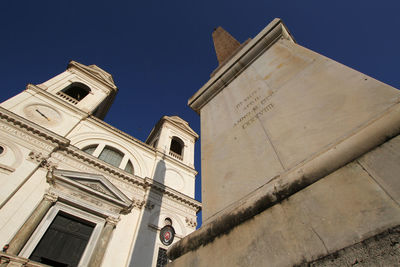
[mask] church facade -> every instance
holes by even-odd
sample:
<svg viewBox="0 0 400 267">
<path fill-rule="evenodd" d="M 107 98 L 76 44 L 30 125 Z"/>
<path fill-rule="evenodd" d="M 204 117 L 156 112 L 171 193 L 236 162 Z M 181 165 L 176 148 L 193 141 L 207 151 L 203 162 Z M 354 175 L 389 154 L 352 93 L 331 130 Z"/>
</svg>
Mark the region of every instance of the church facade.
<svg viewBox="0 0 400 267">
<path fill-rule="evenodd" d="M 0 196 L 0 243 L 3 247 L 1 254 L 1 266 L 132 266 L 164 266 L 167 261 L 166 252 L 169 246 L 195 230 L 197 213 L 201 208 L 201 204 L 193 198 L 196 172 L 194 168 L 194 145 L 198 136 L 183 119 L 176 116 L 164 116 L 155 126 L 144 143 L 102 121 L 109 109 L 118 90 L 110 74 L 94 65 L 87 66 L 71 60 L 66 71 L 39 85 L 29 84 L 24 91 L 0 105 L 0 177 L 1 181 Z"/>
</svg>

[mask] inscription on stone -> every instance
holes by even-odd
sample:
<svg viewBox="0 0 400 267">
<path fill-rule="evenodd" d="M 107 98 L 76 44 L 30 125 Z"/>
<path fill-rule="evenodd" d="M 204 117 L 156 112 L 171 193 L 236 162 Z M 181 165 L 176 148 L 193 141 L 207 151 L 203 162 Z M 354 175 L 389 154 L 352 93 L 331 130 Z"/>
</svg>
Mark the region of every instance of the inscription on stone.
<svg viewBox="0 0 400 267">
<path fill-rule="evenodd" d="M 274 105 L 271 101 L 271 97 L 273 96 L 273 91 L 268 91 L 266 95 L 261 92 L 261 88 L 252 91 L 245 97 L 235 105 L 235 109 L 240 113 L 238 114 L 244 114 L 235 122 L 233 126 L 236 127 L 240 126 L 243 130 L 249 126 L 262 116 L 273 109 Z"/>
<path fill-rule="evenodd" d="M 53 146 L 51 146 L 36 139 L 30 136 L 7 125 L 1 123 L 0 126 L 0 130 L 1 130 L 5 131 L 14 136 L 16 136 L 36 145 L 37 145 L 42 148 L 48 150 L 52 150 L 53 148 Z"/>
</svg>

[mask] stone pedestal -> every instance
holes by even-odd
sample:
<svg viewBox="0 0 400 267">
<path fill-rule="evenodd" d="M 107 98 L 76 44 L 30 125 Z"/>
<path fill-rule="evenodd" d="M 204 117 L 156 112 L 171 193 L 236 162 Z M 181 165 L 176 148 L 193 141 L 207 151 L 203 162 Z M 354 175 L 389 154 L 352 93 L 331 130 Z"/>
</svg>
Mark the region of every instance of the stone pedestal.
<svg viewBox="0 0 400 267">
<path fill-rule="evenodd" d="M 201 116 L 203 224 L 202 228 L 182 240 L 171 248 L 168 254 L 173 261 L 172 266 L 291 266 L 314 261 L 348 247 L 354 246 L 366 239 L 396 228 L 400 223 L 399 193 L 400 137 L 396 137 L 400 130 L 400 92 L 394 88 L 298 45 L 280 20 L 276 19 L 217 70 L 213 77 L 189 100 L 189 105 Z"/>
</svg>

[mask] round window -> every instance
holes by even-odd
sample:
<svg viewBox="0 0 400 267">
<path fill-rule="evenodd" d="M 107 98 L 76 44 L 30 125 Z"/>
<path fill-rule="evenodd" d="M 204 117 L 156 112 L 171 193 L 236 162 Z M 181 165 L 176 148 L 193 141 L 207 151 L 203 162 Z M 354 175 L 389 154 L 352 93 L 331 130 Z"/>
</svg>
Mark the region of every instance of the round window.
<svg viewBox="0 0 400 267">
<path fill-rule="evenodd" d="M 0 156 L 4 151 L 4 149 L 1 145 L 0 148 Z"/>
</svg>

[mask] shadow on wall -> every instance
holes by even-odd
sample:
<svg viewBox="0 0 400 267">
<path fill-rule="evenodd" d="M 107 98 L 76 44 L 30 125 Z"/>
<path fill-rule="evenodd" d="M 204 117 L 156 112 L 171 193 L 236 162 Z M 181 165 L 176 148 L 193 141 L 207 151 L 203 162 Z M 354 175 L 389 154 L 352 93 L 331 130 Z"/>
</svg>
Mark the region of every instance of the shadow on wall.
<svg viewBox="0 0 400 267">
<path fill-rule="evenodd" d="M 158 247 L 156 247 L 156 241 L 158 237 L 159 233 L 150 223 L 152 221 L 157 223 L 160 219 L 161 207 L 154 203 L 161 203 L 161 196 L 152 186 L 148 190 L 146 199 L 145 206 L 139 225 L 137 237 L 133 250 L 131 259 L 128 267 L 135 267 L 152 266 L 153 256 L 154 254 L 158 255 Z M 155 176 L 160 183 L 164 185 L 166 169 L 166 165 L 163 157 L 157 164 L 155 172 Z"/>
</svg>

